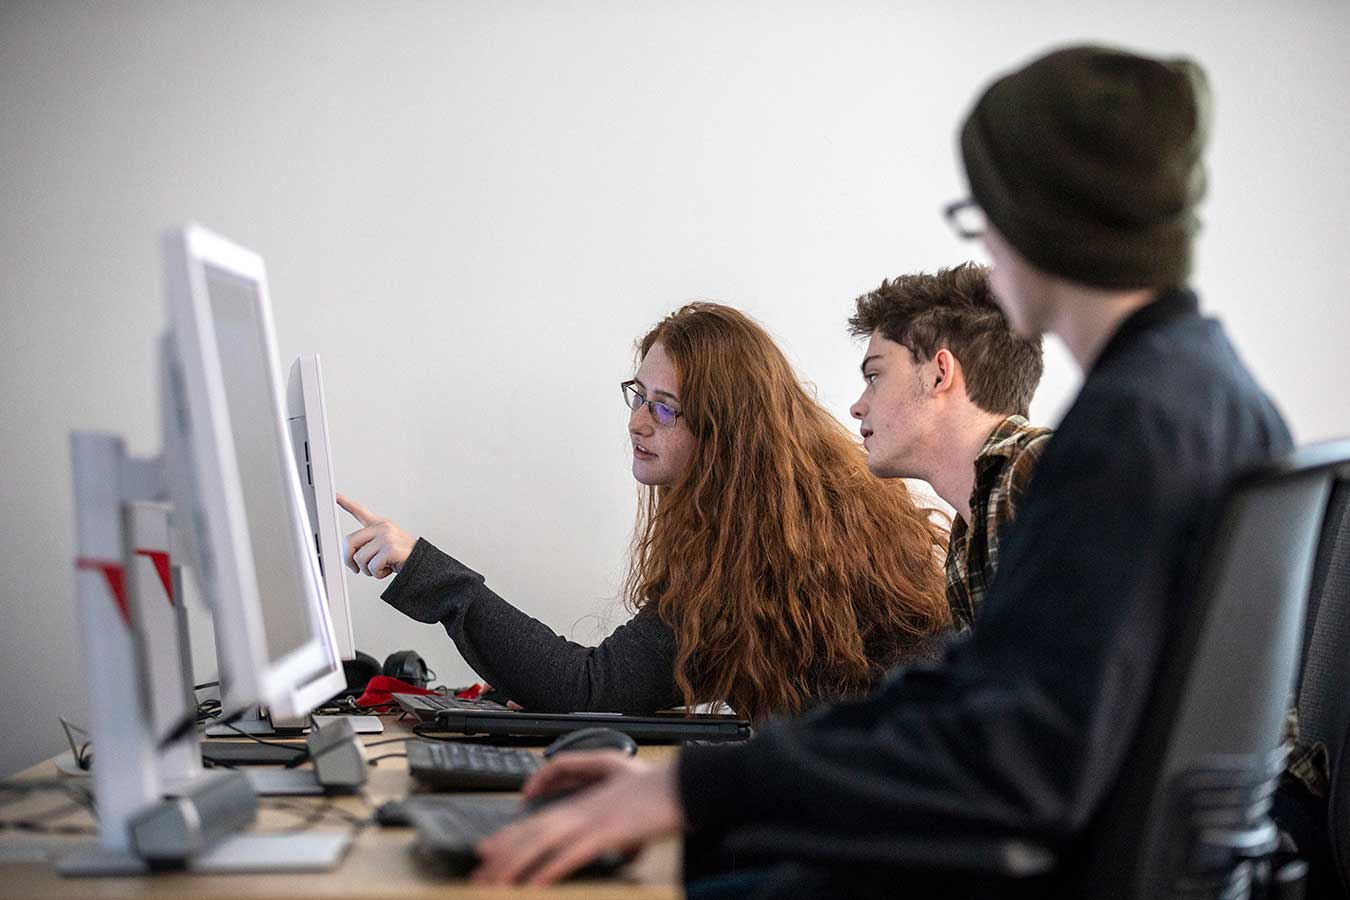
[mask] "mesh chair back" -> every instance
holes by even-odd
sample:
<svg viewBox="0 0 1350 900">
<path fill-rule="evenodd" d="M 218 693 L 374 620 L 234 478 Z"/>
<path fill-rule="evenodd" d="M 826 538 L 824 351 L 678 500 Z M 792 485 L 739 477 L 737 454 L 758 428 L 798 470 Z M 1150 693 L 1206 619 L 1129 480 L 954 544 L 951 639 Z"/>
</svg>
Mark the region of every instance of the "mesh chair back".
<svg viewBox="0 0 1350 900">
<path fill-rule="evenodd" d="M 1235 483 L 1228 494 L 1198 570 L 1194 593 L 1182 606 L 1169 641 L 1147 715 L 1119 782 L 1091 827 L 1065 885 L 1072 896 L 1140 900 L 1245 897 L 1251 868 L 1243 858 L 1269 850 L 1275 831 L 1266 814 L 1283 759 L 1280 745 L 1284 715 L 1294 686 L 1313 559 L 1334 469 L 1350 459 L 1350 441 L 1306 448 Z"/>
<path fill-rule="evenodd" d="M 1339 882 L 1340 898 L 1350 897 L 1350 754 L 1345 751 L 1350 742 L 1350 726 L 1348 726 L 1336 755 L 1332 757 L 1332 778 L 1328 808 L 1328 836 Z"/>
<path fill-rule="evenodd" d="M 1321 741 L 1332 747 L 1339 744 L 1350 717 L 1350 631 L 1350 478 L 1342 478 L 1334 486 L 1319 544 L 1312 578 L 1305 643 L 1305 658 L 1297 699 L 1301 736 L 1309 741 Z"/>
<path fill-rule="evenodd" d="M 1304 665 L 1297 700 L 1301 739 L 1306 742 L 1321 742 L 1327 746 L 1331 766 L 1332 784 L 1327 810 L 1327 831 L 1333 857 L 1339 872 L 1342 897 L 1350 897 L 1350 473 L 1334 485 L 1313 571 Z"/>
</svg>

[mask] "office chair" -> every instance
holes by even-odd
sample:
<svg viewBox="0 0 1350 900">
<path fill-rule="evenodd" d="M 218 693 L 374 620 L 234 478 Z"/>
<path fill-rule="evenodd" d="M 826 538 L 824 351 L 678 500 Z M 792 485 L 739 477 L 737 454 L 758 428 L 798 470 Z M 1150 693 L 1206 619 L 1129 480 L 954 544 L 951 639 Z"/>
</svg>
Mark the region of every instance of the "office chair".
<svg viewBox="0 0 1350 900">
<path fill-rule="evenodd" d="M 1234 483 L 1212 536 L 1197 584 L 1197 603 L 1186 610 L 1165 656 L 1164 666 L 1131 760 L 1088 835 L 1081 863 L 1073 867 L 1068 882 L 1080 895 L 1101 898 L 1246 897 L 1258 861 L 1274 849 L 1276 834 L 1267 812 L 1283 765 L 1282 724 L 1298 666 L 1315 552 L 1335 475 L 1350 462 L 1350 442 L 1335 442 L 1302 449 Z"/>
<path fill-rule="evenodd" d="M 1313 880 L 1322 896 L 1350 898 L 1350 667 L 1350 470 L 1334 484 L 1314 563 L 1304 644 L 1304 660 L 1296 697 L 1301 742 L 1309 745 L 1320 743 L 1327 748 L 1331 779 L 1330 792 L 1323 803 L 1296 785 L 1288 793 L 1289 803 L 1301 802 L 1301 816 L 1294 816 L 1294 824 L 1304 824 L 1302 818 L 1312 816 L 1310 833 L 1298 836 L 1319 846 L 1324 832 L 1328 846 L 1302 847 L 1311 861 L 1326 862 L 1330 871 L 1320 871 L 1314 863 Z"/>
<path fill-rule="evenodd" d="M 1228 491 L 1198 567 L 1193 601 L 1183 606 L 1164 650 L 1148 710 L 1119 779 L 1079 842 L 1061 853 L 1023 839 L 878 834 L 856 841 L 857 866 L 819 894 L 835 893 L 841 887 L 861 897 L 863 886 L 910 893 L 918 881 L 946 887 L 944 896 L 979 896 L 981 884 L 999 884 L 998 895 L 1078 898 L 1082 900 L 1158 900 L 1247 897 L 1257 863 L 1275 848 L 1276 831 L 1267 813 L 1283 763 L 1282 725 L 1297 668 L 1314 554 L 1335 470 L 1350 463 L 1350 441 L 1308 447 L 1236 480 Z M 774 828 L 742 828 L 725 837 L 724 847 L 745 865 L 768 855 L 812 864 L 814 837 Z"/>
<path fill-rule="evenodd" d="M 1350 897 L 1350 752 L 1346 752 L 1350 744 L 1350 726 L 1349 724 L 1332 759 L 1332 784 L 1328 807 L 1328 835 L 1331 845 L 1332 857 L 1336 865 L 1341 897 Z"/>
<path fill-rule="evenodd" d="M 1297 696 L 1301 733 L 1312 741 L 1339 742 L 1350 708 L 1350 672 L 1344 667 L 1350 650 L 1350 471 L 1334 484 L 1314 564 L 1304 642 L 1304 659 Z"/>
</svg>

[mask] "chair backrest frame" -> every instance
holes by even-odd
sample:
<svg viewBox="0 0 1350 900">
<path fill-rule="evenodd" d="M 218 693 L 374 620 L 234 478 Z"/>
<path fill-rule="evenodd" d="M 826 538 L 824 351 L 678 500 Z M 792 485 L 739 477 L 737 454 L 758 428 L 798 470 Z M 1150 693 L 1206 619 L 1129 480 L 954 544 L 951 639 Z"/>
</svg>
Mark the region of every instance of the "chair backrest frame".
<svg viewBox="0 0 1350 900">
<path fill-rule="evenodd" d="M 1148 713 L 1133 741 L 1129 761 L 1075 853 L 1064 883 L 1074 896 L 1139 900 L 1183 896 L 1183 888 L 1202 891 L 1198 896 L 1220 896 L 1248 873 L 1236 860 L 1244 853 L 1258 851 L 1274 834 L 1266 813 L 1280 765 L 1279 747 L 1284 715 L 1295 680 L 1314 552 L 1334 472 L 1350 462 L 1350 441 L 1306 447 L 1233 481 L 1225 495 L 1195 570 L 1194 591 L 1180 604 L 1153 688 Z"/>
<path fill-rule="evenodd" d="M 1314 564 L 1302 663 L 1296 702 L 1302 744 L 1324 744 L 1330 764 L 1330 792 L 1321 811 L 1332 860 L 1338 871 L 1325 875 L 1339 881 L 1341 897 L 1350 897 L 1350 467 L 1346 468 L 1333 486 Z"/>
</svg>

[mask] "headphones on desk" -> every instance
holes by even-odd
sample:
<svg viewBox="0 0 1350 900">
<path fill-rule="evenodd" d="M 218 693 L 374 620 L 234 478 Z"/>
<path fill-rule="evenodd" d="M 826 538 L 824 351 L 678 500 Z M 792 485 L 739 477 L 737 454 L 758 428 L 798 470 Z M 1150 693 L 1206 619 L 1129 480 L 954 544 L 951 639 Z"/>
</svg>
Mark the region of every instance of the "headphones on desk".
<svg viewBox="0 0 1350 900">
<path fill-rule="evenodd" d="M 344 694 L 353 698 L 361 695 L 365 690 L 371 678 L 381 673 L 380 663 L 373 657 L 362 651 L 357 650 L 354 654 L 354 659 L 342 661 L 342 665 L 347 686 Z"/>
<path fill-rule="evenodd" d="M 419 688 L 427 688 L 436 675 L 417 652 L 412 650 L 400 650 L 389 655 L 382 666 L 382 674 L 395 678 Z"/>
<path fill-rule="evenodd" d="M 417 652 L 412 650 L 401 650 L 388 655 L 382 666 L 375 658 L 362 651 L 356 651 L 354 660 L 342 661 L 347 684 L 347 693 L 358 697 L 366 688 L 371 678 L 381 674 L 393 677 L 419 688 L 425 688 L 437 677 Z"/>
</svg>

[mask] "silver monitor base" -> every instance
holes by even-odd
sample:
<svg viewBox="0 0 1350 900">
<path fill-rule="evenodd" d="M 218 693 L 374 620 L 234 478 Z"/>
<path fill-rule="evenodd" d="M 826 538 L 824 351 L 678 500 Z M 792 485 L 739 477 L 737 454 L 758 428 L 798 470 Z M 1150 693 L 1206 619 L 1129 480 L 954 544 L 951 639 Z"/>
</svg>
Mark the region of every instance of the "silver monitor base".
<svg viewBox="0 0 1350 900">
<path fill-rule="evenodd" d="M 322 727 L 332 721 L 339 719 L 344 719 L 350 722 L 357 734 L 380 734 L 384 732 L 384 727 L 380 717 L 373 715 L 344 715 L 340 716 L 326 715 L 313 715 L 312 719 L 316 726 Z"/>
<path fill-rule="evenodd" d="M 228 725 L 222 724 L 216 724 L 208 726 L 205 731 L 205 737 L 240 737 L 241 733 L 256 736 L 287 737 L 298 737 L 308 732 L 309 728 L 299 729 L 276 729 L 269 719 L 240 719 Z"/>
<path fill-rule="evenodd" d="M 190 873 L 213 874 L 328 871 L 336 867 L 349 849 L 352 837 L 350 832 L 313 831 L 296 834 L 242 834 L 227 838 L 207 852 L 189 861 L 184 870 Z M 59 859 L 56 870 L 63 876 L 76 877 L 149 874 L 151 870 L 144 861 L 130 854 L 107 850 L 96 843 L 75 850 Z"/>
<path fill-rule="evenodd" d="M 239 737 L 241 733 L 256 736 L 271 736 L 292 737 L 307 733 L 310 729 L 282 729 L 279 733 L 268 719 L 241 719 L 229 725 L 217 724 L 208 726 L 205 731 L 205 737 Z M 322 726 L 338 719 L 350 721 L 357 734 L 379 734 L 384 732 L 383 723 L 377 715 L 316 715 L 311 718 L 316 725 Z"/>
</svg>

